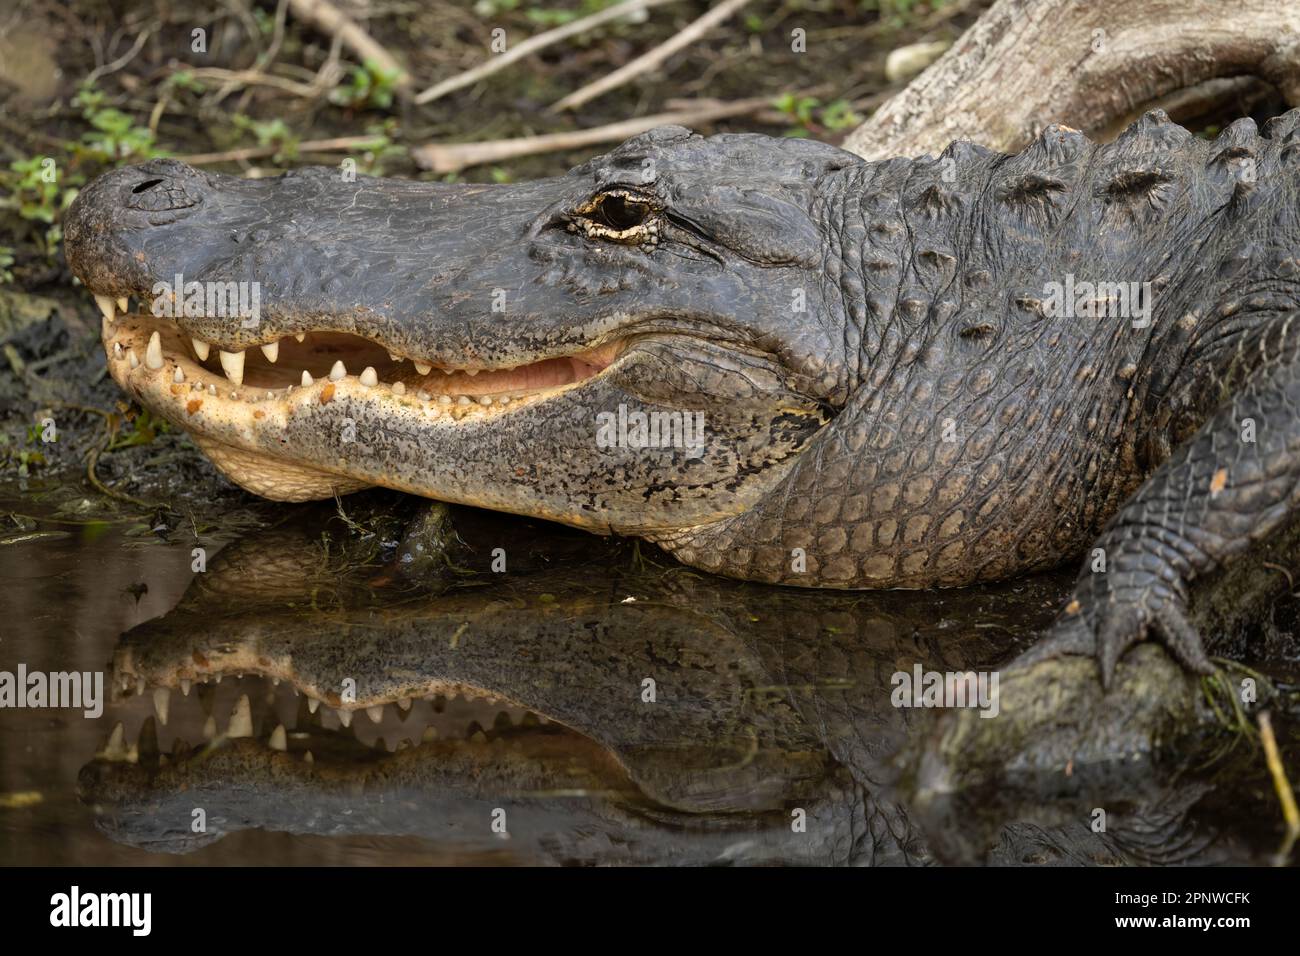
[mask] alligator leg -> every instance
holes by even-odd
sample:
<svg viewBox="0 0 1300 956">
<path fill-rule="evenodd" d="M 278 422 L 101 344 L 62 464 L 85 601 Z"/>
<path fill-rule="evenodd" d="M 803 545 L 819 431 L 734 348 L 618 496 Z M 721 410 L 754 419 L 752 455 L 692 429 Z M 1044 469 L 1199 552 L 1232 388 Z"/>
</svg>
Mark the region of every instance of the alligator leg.
<svg viewBox="0 0 1300 956">
<path fill-rule="evenodd" d="M 1029 660 L 1065 653 L 1092 653 L 1098 657 L 1103 684 L 1109 686 L 1117 662 L 1127 649 L 1144 638 L 1159 638 L 1185 667 L 1201 672 L 1213 670 L 1200 637 L 1187 615 L 1189 585 L 1266 539 L 1294 517 L 1300 498 L 1300 351 L 1287 333 L 1299 316 L 1292 313 L 1256 339 L 1243 340 L 1236 362 L 1253 361 L 1256 366 L 1212 417 L 1159 468 L 1107 525 L 1090 554 L 1071 599 L 1046 639 L 1022 659 Z"/>
</svg>

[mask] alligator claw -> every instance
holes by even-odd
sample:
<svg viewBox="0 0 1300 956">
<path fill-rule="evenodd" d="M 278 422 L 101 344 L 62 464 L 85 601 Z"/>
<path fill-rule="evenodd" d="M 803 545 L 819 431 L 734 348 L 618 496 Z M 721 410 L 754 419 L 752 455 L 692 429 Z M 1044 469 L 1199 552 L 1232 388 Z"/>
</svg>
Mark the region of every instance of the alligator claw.
<svg viewBox="0 0 1300 956">
<path fill-rule="evenodd" d="M 1112 606 L 1113 610 L 1089 614 L 1079 608 L 1076 600 L 1068 608 L 1039 642 L 1015 659 L 1012 665 L 1018 667 L 1064 656 L 1092 656 L 1097 659 L 1101 684 L 1108 690 L 1112 684 L 1119 660 L 1135 645 L 1144 639 L 1156 637 L 1185 669 L 1202 674 L 1212 673 L 1214 669 L 1196 629 L 1187 619 L 1181 607 L 1173 601 L 1163 601 L 1154 608 L 1136 601 Z"/>
<path fill-rule="evenodd" d="M 1101 629 L 1097 652 L 1103 686 L 1109 689 L 1119 659 L 1135 644 L 1146 638 L 1158 635 L 1163 645 L 1185 669 L 1202 674 L 1212 673 L 1214 668 L 1204 650 L 1201 639 L 1195 628 L 1186 618 L 1181 607 L 1170 601 L 1165 601 L 1152 608 L 1133 603 L 1117 613 L 1108 615 Z"/>
</svg>

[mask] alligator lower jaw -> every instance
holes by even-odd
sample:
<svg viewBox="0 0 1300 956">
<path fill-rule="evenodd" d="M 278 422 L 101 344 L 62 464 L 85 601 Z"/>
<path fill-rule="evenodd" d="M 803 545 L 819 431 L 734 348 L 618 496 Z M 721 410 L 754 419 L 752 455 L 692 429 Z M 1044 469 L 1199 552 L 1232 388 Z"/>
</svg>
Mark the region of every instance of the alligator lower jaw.
<svg viewBox="0 0 1300 956">
<path fill-rule="evenodd" d="M 221 470 L 248 490 L 275 500 L 294 501 L 318 499 L 387 482 L 359 479 L 297 461 L 283 439 L 289 419 L 341 399 L 355 406 L 378 406 L 385 416 L 409 418 L 451 426 L 515 414 L 600 376 L 623 353 L 625 342 L 616 341 L 585 352 L 541 360 L 513 368 L 446 368 L 414 358 L 407 360 L 360 336 L 330 331 L 306 333 L 230 354 L 187 336 L 171 321 L 143 313 L 125 314 L 125 301 L 95 296 L 104 317 L 102 336 L 110 372 L 119 385 L 156 413 L 194 435 L 196 442 Z"/>
</svg>

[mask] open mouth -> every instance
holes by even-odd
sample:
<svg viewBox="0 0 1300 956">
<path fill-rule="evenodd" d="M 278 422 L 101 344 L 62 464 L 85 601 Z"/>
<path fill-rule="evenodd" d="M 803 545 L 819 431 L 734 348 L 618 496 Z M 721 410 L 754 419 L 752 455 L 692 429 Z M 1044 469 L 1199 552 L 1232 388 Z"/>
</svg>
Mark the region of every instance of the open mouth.
<svg viewBox="0 0 1300 956">
<path fill-rule="evenodd" d="M 103 340 L 110 364 L 119 380 L 141 368 L 162 378 L 173 398 L 183 399 L 191 393 L 245 402 L 298 398 L 327 404 L 341 389 L 361 388 L 409 403 L 422 403 L 426 416 L 459 419 L 530 403 L 586 381 L 604 372 L 626 350 L 624 341 L 614 341 L 574 354 L 546 358 L 512 367 L 451 367 L 416 356 L 398 355 L 372 340 L 350 333 L 324 330 L 300 333 L 232 353 L 186 334 L 171 321 L 145 313 L 128 313 L 127 300 L 95 295 L 104 318 Z"/>
<path fill-rule="evenodd" d="M 111 678 L 115 705 L 134 712 L 123 716 L 140 725 L 136 733 L 128 733 L 123 720 L 116 722 L 95 755 L 108 763 L 169 763 L 200 753 L 207 746 L 247 738 L 263 747 L 310 763 L 323 757 L 338 760 L 378 756 L 437 741 L 445 747 L 471 748 L 520 740 L 522 736 L 539 734 L 571 741 L 583 736 L 514 702 L 477 687 L 448 682 L 427 683 L 400 697 L 375 698 L 352 704 L 341 703 L 336 694 L 300 686 L 289 676 L 274 675 L 233 655 L 229 661 L 203 661 L 169 674 L 145 676 L 133 666 L 130 655 L 119 652 Z M 126 707 L 134 696 L 152 702 L 152 717 L 142 708 Z M 222 677 L 235 678 L 223 686 Z"/>
</svg>

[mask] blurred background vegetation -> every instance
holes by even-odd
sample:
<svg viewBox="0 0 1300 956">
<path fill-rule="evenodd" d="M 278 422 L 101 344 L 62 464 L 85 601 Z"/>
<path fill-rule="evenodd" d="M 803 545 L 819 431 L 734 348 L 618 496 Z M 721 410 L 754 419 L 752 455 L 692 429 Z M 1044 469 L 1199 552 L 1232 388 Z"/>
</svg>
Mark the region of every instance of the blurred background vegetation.
<svg viewBox="0 0 1300 956">
<path fill-rule="evenodd" d="M 553 110 L 554 103 L 670 39 L 716 5 L 702 0 L 666 0 L 556 42 L 494 74 L 425 104 L 414 102 L 419 91 L 491 60 L 520 42 L 617 5 L 616 0 L 20 0 L 0 13 L 0 287 L 28 289 L 73 282 L 61 257 L 61 217 L 81 186 L 111 166 L 172 155 L 208 169 L 260 177 L 305 164 L 337 164 L 350 156 L 361 174 L 503 182 L 557 173 L 607 148 L 605 144 L 568 147 L 446 171 L 423 168 L 416 160 L 420 145 L 526 138 L 581 130 L 652 114 L 761 101 L 735 116 L 695 125 L 704 130 L 752 130 L 838 142 L 908 76 L 886 76 L 886 57 L 902 46 L 924 44 L 915 70 L 949 43 L 987 6 L 986 0 L 760 0 L 747 3 L 658 66 L 574 109 Z M 358 26 L 390 59 L 363 57 L 346 35 L 307 11 L 322 4 Z"/>
</svg>

